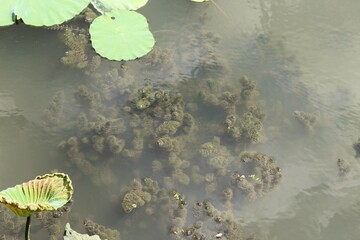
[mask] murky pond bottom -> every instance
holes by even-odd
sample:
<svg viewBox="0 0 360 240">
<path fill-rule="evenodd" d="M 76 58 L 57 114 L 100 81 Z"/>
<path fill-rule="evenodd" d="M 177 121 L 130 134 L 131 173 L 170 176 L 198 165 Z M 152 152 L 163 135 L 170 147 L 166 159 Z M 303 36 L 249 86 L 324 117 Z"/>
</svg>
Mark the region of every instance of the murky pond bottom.
<svg viewBox="0 0 360 240">
<path fill-rule="evenodd" d="M 240 1 L 227 0 L 198 4 L 185 1 L 152 0 L 141 11 L 147 18 L 157 41 L 154 50 L 142 59 L 121 63 L 104 60 L 98 61 L 88 42 L 74 40 L 88 37 L 86 31 L 78 31 L 76 21 L 66 24 L 66 30 L 42 29 L 19 25 L 0 29 L 0 157 L 0 190 L 53 171 L 69 173 L 75 189 L 72 203 L 60 212 L 43 214 L 32 218 L 32 237 L 36 239 L 61 239 L 65 223 L 70 222 L 73 229 L 82 233 L 97 234 L 103 239 L 222 239 L 358 239 L 360 227 L 359 165 L 353 145 L 359 139 L 360 107 L 359 89 L 360 33 L 358 28 L 360 3 L 356 1 L 312 1 L 304 0 L 282 1 Z M 6 207 L 1 207 L 0 238 L 20 240 L 23 236 L 25 218 L 16 218 Z M 80 53 L 86 56 L 86 64 L 75 57 Z"/>
</svg>

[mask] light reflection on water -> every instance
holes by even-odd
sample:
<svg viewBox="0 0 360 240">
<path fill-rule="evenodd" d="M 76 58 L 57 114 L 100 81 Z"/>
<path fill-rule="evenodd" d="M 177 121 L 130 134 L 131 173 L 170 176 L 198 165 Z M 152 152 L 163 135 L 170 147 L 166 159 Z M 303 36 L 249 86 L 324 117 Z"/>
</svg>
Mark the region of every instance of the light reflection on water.
<svg viewBox="0 0 360 240">
<path fill-rule="evenodd" d="M 260 239 L 356 239 L 360 232 L 359 211 L 360 196 L 358 191 L 359 169 L 352 146 L 360 134 L 359 91 L 360 33 L 358 24 L 360 5 L 359 1 L 321 0 L 315 2 L 309 0 L 243 1 L 225 0 L 201 5 L 178 1 L 153 0 L 141 11 L 148 17 L 155 33 L 158 46 L 175 47 L 173 42 L 182 43 L 178 47 L 182 49 L 191 49 L 191 44 L 180 39 L 188 39 L 180 34 L 196 33 L 196 28 L 190 25 L 205 13 L 201 25 L 222 37 L 218 50 L 225 55 L 230 71 L 230 79 L 235 79 L 244 74 L 256 80 L 260 94 L 259 98 L 267 116 L 264 122 L 264 138 L 260 143 L 249 146 L 249 150 L 256 150 L 275 157 L 284 174 L 284 180 L 277 190 L 252 203 L 240 202 L 234 206 L 235 214 L 256 231 Z M 17 113 L 10 116 L 0 115 L 1 132 L 0 143 L 0 189 L 31 179 L 54 168 L 70 173 L 75 183 L 75 204 L 72 211 L 81 218 L 92 216 L 97 222 L 120 230 L 123 239 L 141 239 L 145 236 L 149 239 L 166 239 L 165 229 L 157 225 L 158 230 L 149 235 L 155 220 L 135 212 L 130 215 L 122 213 L 120 205 L 108 200 L 112 190 L 90 184 L 82 174 L 59 161 L 65 157 L 57 151 L 56 146 L 60 140 L 68 138 L 72 133 L 66 132 L 54 134 L 42 128 L 41 116 L 51 98 L 57 91 L 62 90 L 70 96 L 77 86 L 86 83 L 86 76 L 63 65 L 58 61 L 66 49 L 57 41 L 57 33 L 20 27 L 1 29 L 0 66 L 0 90 L 12 94 L 14 107 L 7 96 L 6 106 L 0 106 L 0 111 L 16 108 Z M 319 113 L 320 119 L 310 133 L 297 123 L 293 117 L 294 110 Z M 338 158 L 348 159 L 352 166 L 352 174 L 348 180 L 339 181 L 336 164 Z M 133 175 L 130 168 L 117 169 L 116 178 L 125 186 L 135 177 L 143 177 L 142 173 L 148 166 L 139 166 L 139 175 Z M 186 62 L 176 61 L 180 75 L 189 76 L 199 60 L 190 55 Z M 181 191 L 191 199 L 208 198 L 184 187 Z M 137 226 L 136 221 L 144 217 L 147 226 Z M 162 31 L 177 27 L 181 30 L 177 33 Z M 127 225 L 127 221 L 134 221 L 132 228 Z M 67 111 L 72 114 L 71 106 Z"/>
</svg>

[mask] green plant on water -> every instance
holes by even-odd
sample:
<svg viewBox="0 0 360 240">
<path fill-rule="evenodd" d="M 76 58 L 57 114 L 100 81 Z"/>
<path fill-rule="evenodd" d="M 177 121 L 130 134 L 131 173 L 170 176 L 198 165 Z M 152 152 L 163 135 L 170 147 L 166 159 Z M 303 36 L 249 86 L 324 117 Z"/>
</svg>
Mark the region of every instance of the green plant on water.
<svg viewBox="0 0 360 240">
<path fill-rule="evenodd" d="M 132 60 L 143 56 L 150 52 L 155 44 L 155 40 L 151 32 L 150 32 L 147 20 L 144 16 L 132 10 L 135 10 L 145 5 L 148 0 L 93 0 L 91 3 L 102 15 L 98 17 L 91 23 L 89 31 L 90 33 L 92 45 L 98 54 L 111 60 Z"/>
<path fill-rule="evenodd" d="M 110 12 L 107 12 L 103 15 L 96 18 L 92 23 L 89 30 L 91 38 L 92 45 L 98 54 L 111 60 L 132 60 L 145 55 L 152 50 L 155 43 L 155 40 L 148 28 L 148 24 L 146 18 L 140 14 L 136 12 L 128 10 L 114 10 Z"/>
<path fill-rule="evenodd" d="M 139 13 L 133 11 L 145 5 L 148 0 L 76 0 L 1 0 L 0 17 L 0 26 L 5 26 L 14 24 L 21 20 L 26 24 L 34 26 L 51 26 L 59 24 L 71 19 L 82 11 L 91 3 L 102 15 L 96 18 L 92 23 L 90 27 L 90 32 L 92 44 L 96 52 L 103 57 L 113 60 L 121 61 L 122 60 L 132 60 L 143 56 L 150 52 L 155 44 L 155 40 L 149 28 L 146 18 Z"/>
<path fill-rule="evenodd" d="M 82 11 L 90 2 L 90 0 L 75 0 L 77 1 L 69 0 L 1 0 L 0 15 L 0 26 L 5 26 L 14 24 L 18 19 L 22 19 L 26 24 L 34 26 L 50 26 L 63 23 L 63 22 L 72 19 L 76 15 Z"/>
<path fill-rule="evenodd" d="M 148 0 L 56 0 L 1 0 L 0 17 L 0 26 L 5 26 L 14 24 L 21 20 L 26 24 L 34 26 L 51 26 L 59 24 L 71 19 L 82 11 L 91 3 L 102 15 L 98 17 L 92 22 L 89 30 L 90 32 L 92 45 L 96 52 L 103 57 L 113 60 L 119 61 L 124 60 L 132 60 L 143 56 L 150 52 L 154 46 L 155 40 L 152 33 L 150 32 L 147 20 L 142 14 L 133 11 L 144 6 Z M 210 0 L 190 0 L 194 2 L 205 2 Z M 216 6 L 218 6 L 215 2 L 211 0 Z"/>
<path fill-rule="evenodd" d="M 147 0 L 92 0 L 91 3 L 99 12 L 103 14 L 107 12 L 111 12 L 113 10 L 136 10 L 144 6 L 149 1 Z"/>
<path fill-rule="evenodd" d="M 25 240 L 30 240 L 30 223 L 32 214 L 43 211 L 49 211 L 56 210 L 63 206 L 71 199 L 73 192 L 73 188 L 72 183 L 68 175 L 63 173 L 53 173 L 51 174 L 46 174 L 42 176 L 38 176 L 33 180 L 21 184 L 14 187 L 8 188 L 0 192 L 0 203 L 2 203 L 18 216 L 27 217 L 25 232 Z"/>
</svg>

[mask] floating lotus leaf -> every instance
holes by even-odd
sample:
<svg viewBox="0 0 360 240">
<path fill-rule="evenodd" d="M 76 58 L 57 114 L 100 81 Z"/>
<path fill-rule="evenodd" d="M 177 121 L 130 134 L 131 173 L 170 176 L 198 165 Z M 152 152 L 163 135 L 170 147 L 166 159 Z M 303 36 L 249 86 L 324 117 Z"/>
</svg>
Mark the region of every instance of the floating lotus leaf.
<svg viewBox="0 0 360 240">
<path fill-rule="evenodd" d="M 64 238 L 64 240 L 101 240 L 99 236 L 97 235 L 90 236 L 86 234 L 80 234 L 75 231 L 72 229 L 71 228 L 69 223 L 67 223 L 65 227 Z"/>
<path fill-rule="evenodd" d="M 92 23 L 89 30 L 91 37 L 92 44 L 96 52 L 102 56 L 111 60 L 131 60 L 146 55 L 153 48 L 155 41 L 153 36 L 149 29 L 147 21 L 145 17 L 137 12 L 125 10 L 115 10 L 96 18 Z"/>
<path fill-rule="evenodd" d="M 71 198 L 73 191 L 72 183 L 68 175 L 61 173 L 56 173 L 52 174 L 48 174 L 41 176 L 37 176 L 35 179 L 7 189 L 0 192 L 0 203 L 4 204 L 18 216 L 31 216 L 33 213 L 41 211 L 55 210 L 66 204 Z"/>
<path fill-rule="evenodd" d="M 9 25 L 13 23 L 16 16 L 21 19 L 27 24 L 35 26 L 49 26 L 62 23 L 72 18 L 79 13 L 89 4 L 91 0 L 23 0 L 1 0 L 0 15 L 0 25 Z"/>
<path fill-rule="evenodd" d="M 13 0 L 1 0 L 0 15 L 0 26 L 4 26 L 11 25 L 15 22 L 13 12 Z"/>
<path fill-rule="evenodd" d="M 148 1 L 149 0 L 92 0 L 92 4 L 98 11 L 102 13 L 109 12 L 113 10 L 135 10 L 144 6 Z"/>
</svg>

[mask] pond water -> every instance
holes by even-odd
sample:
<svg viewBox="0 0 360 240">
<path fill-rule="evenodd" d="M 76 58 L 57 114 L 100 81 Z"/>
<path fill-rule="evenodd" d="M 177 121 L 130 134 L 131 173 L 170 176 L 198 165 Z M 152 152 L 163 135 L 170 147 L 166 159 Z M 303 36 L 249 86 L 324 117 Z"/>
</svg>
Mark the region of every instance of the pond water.
<svg viewBox="0 0 360 240">
<path fill-rule="evenodd" d="M 50 239 L 62 239 L 61 230 L 67 220 L 79 232 L 84 233 L 83 220 L 88 219 L 112 229 L 120 231 L 121 239 L 201 239 L 216 239 L 216 234 L 223 234 L 222 239 L 266 239 L 278 240 L 297 239 L 357 239 L 360 234 L 360 168 L 353 145 L 360 136 L 360 25 L 360 2 L 355 0 L 342 1 L 338 0 L 213 0 L 207 3 L 194 3 L 183 0 L 151 0 L 140 11 L 148 20 L 157 42 L 152 53 L 142 59 L 125 63 L 116 63 L 104 60 L 95 68 L 90 61 L 95 55 L 85 38 L 83 50 L 88 57 L 89 64 L 82 69 L 63 63 L 65 52 L 82 47 L 64 43 L 64 31 L 19 25 L 0 28 L 0 190 L 55 170 L 68 173 L 72 179 L 75 190 L 71 209 L 51 231 L 61 234 Z M 238 167 L 243 151 L 261 153 L 266 165 L 266 174 L 258 167 Z M 51 223 L 34 218 L 32 232 L 33 239 L 48 239 Z M 19 220 L 20 229 L 10 230 L 7 221 L 0 222 L 0 235 L 10 239 L 22 239 L 25 218 Z M 218 220 L 206 215 L 194 216 L 198 201 L 209 201 L 217 210 L 212 213 Z M 339 176 L 338 159 L 343 159 L 351 170 L 350 174 Z M 138 196 L 132 195 L 129 213 L 124 212 L 122 203 L 127 193 L 137 192 Z M 87 25 L 73 21 L 66 25 L 71 29 L 70 36 L 87 35 L 73 29 Z M 146 185 L 146 177 L 158 182 L 156 190 Z M 203 225 L 193 233 L 187 233 L 197 220 Z M 12 216 L 9 210 L 1 209 L 0 217 Z M 246 111 L 252 116 L 247 126 L 245 122 Z M 224 190 L 234 194 L 224 201 Z M 238 80 L 243 76 L 251 80 L 247 84 Z M 231 115 L 236 117 L 235 124 L 228 123 Z M 147 191 L 152 200 L 141 195 Z M 252 79 L 256 84 L 256 90 L 251 87 Z M 240 185 L 244 178 L 249 185 Z M 109 240 L 120 238 L 109 235 Z M 251 96 L 246 97 L 247 86 Z M 270 183 L 264 177 L 269 173 Z M 145 189 L 138 188 L 141 181 Z M 110 135 L 116 138 L 111 144 Z"/>
</svg>

